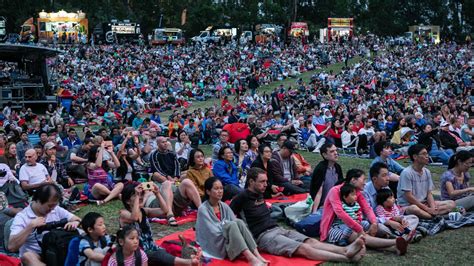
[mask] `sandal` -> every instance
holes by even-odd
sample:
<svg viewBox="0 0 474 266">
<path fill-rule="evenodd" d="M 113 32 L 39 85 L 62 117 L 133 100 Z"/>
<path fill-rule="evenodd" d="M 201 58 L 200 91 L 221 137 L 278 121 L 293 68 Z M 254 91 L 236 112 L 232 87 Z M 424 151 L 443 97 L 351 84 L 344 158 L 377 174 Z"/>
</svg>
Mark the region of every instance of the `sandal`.
<svg viewBox="0 0 474 266">
<path fill-rule="evenodd" d="M 168 224 L 171 226 L 178 226 L 178 224 L 175 217 L 173 215 L 169 215 L 168 217 L 167 215 Z"/>
</svg>

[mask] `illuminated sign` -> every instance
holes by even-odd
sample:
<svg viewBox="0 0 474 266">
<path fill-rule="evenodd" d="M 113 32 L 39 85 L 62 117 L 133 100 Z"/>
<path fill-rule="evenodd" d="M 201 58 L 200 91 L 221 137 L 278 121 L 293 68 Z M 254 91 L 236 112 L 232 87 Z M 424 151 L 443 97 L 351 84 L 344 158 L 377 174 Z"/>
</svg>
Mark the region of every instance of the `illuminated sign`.
<svg viewBox="0 0 474 266">
<path fill-rule="evenodd" d="M 138 33 L 140 32 L 136 32 L 136 24 L 134 23 L 113 23 L 111 26 L 111 30 L 116 33 L 119 34 L 133 34 Z"/>
<path fill-rule="evenodd" d="M 335 27 L 345 27 L 350 28 L 348 27 L 353 27 L 352 23 L 353 19 L 351 18 L 329 18 L 328 21 L 328 27 L 334 28 Z"/>
</svg>

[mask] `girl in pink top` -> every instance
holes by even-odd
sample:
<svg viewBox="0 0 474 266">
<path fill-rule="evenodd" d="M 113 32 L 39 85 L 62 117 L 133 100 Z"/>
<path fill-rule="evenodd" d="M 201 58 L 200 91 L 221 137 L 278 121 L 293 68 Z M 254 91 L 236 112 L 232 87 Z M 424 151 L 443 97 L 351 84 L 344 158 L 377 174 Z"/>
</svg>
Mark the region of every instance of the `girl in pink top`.
<svg viewBox="0 0 474 266">
<path fill-rule="evenodd" d="M 359 236 L 363 235 L 367 246 L 371 248 L 387 250 L 393 251 L 401 255 L 406 254 L 408 243 L 404 238 L 400 237 L 393 239 L 385 239 L 374 237 L 378 229 L 376 217 L 372 209 L 365 199 L 362 193 L 365 183 L 365 174 L 362 170 L 356 169 L 350 169 L 347 173 L 344 183 L 351 184 L 356 187 L 356 201 L 369 223 L 368 230 L 365 231 L 361 223 L 351 218 L 348 213 L 344 211 L 340 195 L 340 191 L 343 184 L 334 186 L 329 192 L 324 203 L 322 218 L 320 228 L 320 233 L 321 241 L 336 242 L 335 239 L 329 239 L 329 232 L 336 217 L 340 220 L 353 231 L 349 237 L 348 242 L 351 243 L 356 240 Z"/>
</svg>

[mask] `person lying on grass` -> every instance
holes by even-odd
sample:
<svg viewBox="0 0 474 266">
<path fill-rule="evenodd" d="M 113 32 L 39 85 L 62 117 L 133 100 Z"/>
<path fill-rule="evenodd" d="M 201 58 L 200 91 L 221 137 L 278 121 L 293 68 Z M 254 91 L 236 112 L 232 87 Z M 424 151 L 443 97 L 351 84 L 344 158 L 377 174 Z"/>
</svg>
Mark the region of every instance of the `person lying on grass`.
<svg viewBox="0 0 474 266">
<path fill-rule="evenodd" d="M 248 188 L 236 196 L 230 206 L 234 213 L 245 216 L 246 222 L 256 242 L 259 249 L 273 255 L 290 257 L 297 256 L 316 261 L 359 262 L 365 254 L 365 236 L 356 237 L 352 244 L 345 247 L 339 247 L 334 245 L 321 242 L 292 230 L 282 229 L 270 216 L 270 211 L 265 203 L 263 196 L 267 186 L 267 176 L 265 171 L 259 168 L 251 168 L 248 172 Z"/>
</svg>

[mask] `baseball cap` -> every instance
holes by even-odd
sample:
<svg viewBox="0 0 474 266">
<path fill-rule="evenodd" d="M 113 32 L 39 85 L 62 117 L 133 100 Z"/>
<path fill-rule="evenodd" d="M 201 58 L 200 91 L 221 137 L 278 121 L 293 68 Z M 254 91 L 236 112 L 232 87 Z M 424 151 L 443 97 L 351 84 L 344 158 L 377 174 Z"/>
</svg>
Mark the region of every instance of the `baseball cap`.
<svg viewBox="0 0 474 266">
<path fill-rule="evenodd" d="M 52 142 L 48 142 L 44 145 L 44 149 L 47 150 L 54 148 L 56 148 L 56 145 Z"/>
<path fill-rule="evenodd" d="M 445 121 L 443 121 L 442 123 L 441 121 L 440 127 L 444 127 L 449 126 L 449 123 Z"/>
</svg>

